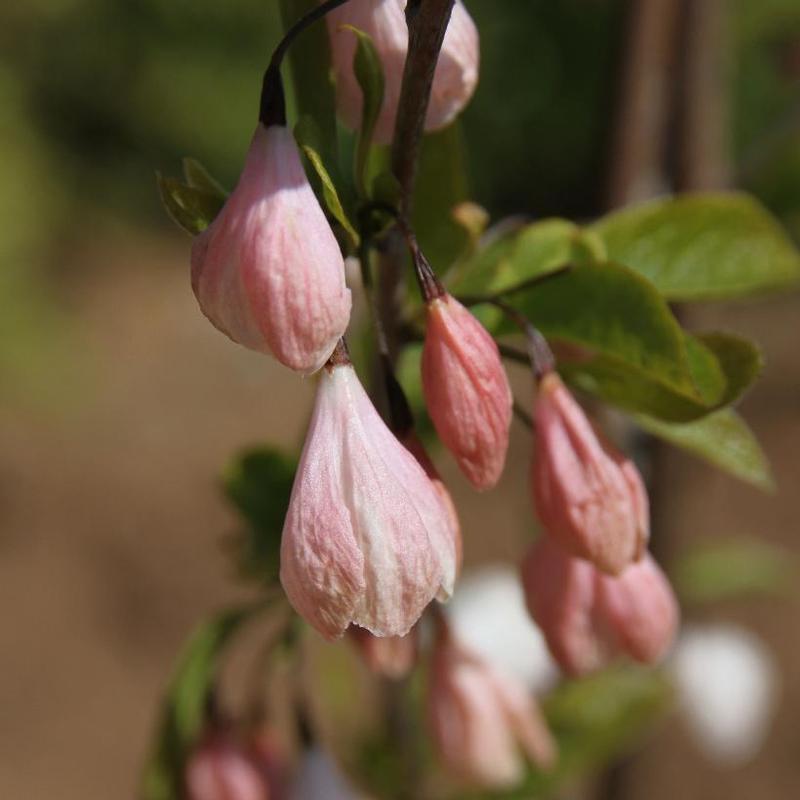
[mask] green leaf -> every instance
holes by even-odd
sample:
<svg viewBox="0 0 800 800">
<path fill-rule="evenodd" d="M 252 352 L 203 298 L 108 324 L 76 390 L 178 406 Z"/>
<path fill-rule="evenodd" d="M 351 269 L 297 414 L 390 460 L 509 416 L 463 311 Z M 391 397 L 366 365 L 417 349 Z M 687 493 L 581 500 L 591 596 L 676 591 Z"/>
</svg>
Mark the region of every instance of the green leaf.
<svg viewBox="0 0 800 800">
<path fill-rule="evenodd" d="M 307 140 L 316 138 L 312 133 L 309 118 L 305 118 L 295 127 L 295 133 L 302 151 L 308 160 L 319 180 L 324 203 L 335 220 L 341 225 L 347 235 L 350 245 L 355 250 L 358 246 L 360 237 L 348 218 L 333 181 L 322 160 L 318 150 Z"/>
<path fill-rule="evenodd" d="M 182 161 L 183 170 L 186 183 L 189 187 L 203 191 L 217 196 L 224 201 L 228 195 L 226 191 L 221 185 L 198 160 L 190 157 L 185 157 Z"/>
<path fill-rule="evenodd" d="M 530 289 L 508 294 L 506 299 L 529 318 L 547 337 L 586 349 L 629 372 L 641 374 L 651 380 L 700 399 L 691 375 L 683 332 L 663 299 L 648 282 L 626 267 L 609 263 L 605 264 L 585 264 L 555 275 Z M 514 332 L 513 325 L 505 320 L 500 329 Z"/>
<path fill-rule="evenodd" d="M 203 189 L 190 186 L 175 178 L 166 178 L 157 173 L 157 181 L 160 194 L 163 204 L 169 215 L 178 225 L 192 235 L 199 234 L 207 228 L 219 212 L 224 204 L 224 198 L 216 193 Z"/>
<path fill-rule="evenodd" d="M 669 299 L 683 301 L 729 298 L 796 285 L 800 279 L 800 255 L 785 232 L 767 210 L 750 196 L 738 193 L 703 193 L 658 200 L 611 214 L 591 226 L 590 230 L 604 241 L 610 259 L 625 264 L 645 276 Z"/>
<path fill-rule="evenodd" d="M 471 258 L 456 266 L 450 288 L 453 293 L 467 295 L 494 295 L 512 290 L 529 281 L 554 271 L 573 261 L 574 246 L 581 229 L 569 221 L 553 218 L 528 225 L 501 236 Z"/>
<path fill-rule="evenodd" d="M 681 559 L 673 573 L 674 584 L 683 603 L 697 604 L 722 601 L 733 597 L 757 595 L 783 596 L 796 583 L 798 564 L 794 556 L 782 549 L 754 539 L 737 538 L 704 543 L 695 547 Z"/>
<path fill-rule="evenodd" d="M 774 483 L 768 462 L 755 436 L 742 418 L 733 409 L 722 409 L 696 421 L 682 424 L 670 423 L 643 416 L 634 417 L 637 424 L 646 431 L 676 446 L 684 449 L 732 475 L 765 491 L 774 491 Z"/>
<path fill-rule="evenodd" d="M 763 357 L 758 347 L 747 339 L 723 332 L 698 333 L 697 339 L 714 354 L 726 377 L 726 388 L 717 405 L 721 407 L 733 403 L 739 399 L 747 388 L 756 380 L 763 368 Z"/>
<path fill-rule="evenodd" d="M 279 572 L 281 535 L 285 517 L 288 507 L 296 469 L 296 461 L 272 448 L 258 448 L 243 452 L 223 472 L 223 485 L 226 496 L 248 523 L 240 542 L 239 562 L 243 573 L 268 584 L 277 581 Z"/>
<path fill-rule="evenodd" d="M 195 631 L 186 645 L 170 684 L 162 707 L 161 718 L 152 754 L 144 770 L 142 789 L 142 800 L 179 800 L 182 796 L 182 778 L 186 758 L 204 727 L 208 697 L 215 679 L 219 658 L 232 635 L 257 607 L 249 606 L 224 611 L 200 625 Z"/>
<path fill-rule="evenodd" d="M 665 675 L 657 671 L 625 665 L 612 668 L 581 679 L 563 682 L 543 703 L 545 714 L 559 747 L 559 760 L 553 769 L 547 772 L 531 769 L 522 784 L 509 791 L 472 793 L 460 795 L 464 800 L 526 800 L 558 796 L 586 777 L 587 773 L 605 766 L 613 758 L 620 757 L 636 745 L 657 720 L 665 714 L 671 705 L 673 690 Z"/>
<path fill-rule="evenodd" d="M 761 365 L 761 356 L 756 346 L 744 339 L 727 334 L 713 333 L 694 337 L 684 334 L 688 365 L 694 389 L 689 391 L 667 385 L 640 372 L 630 370 L 626 364 L 602 356 L 593 358 L 579 358 L 572 364 L 568 358 L 560 361 L 559 370 L 573 386 L 630 412 L 648 415 L 667 422 L 685 423 L 697 420 L 735 401 L 757 376 Z"/>
<path fill-rule="evenodd" d="M 370 148 L 376 123 L 384 100 L 384 76 L 382 63 L 371 37 L 363 31 L 351 25 L 341 26 L 352 32 L 358 38 L 353 63 L 354 73 L 361 89 L 363 101 L 361 123 L 357 141 L 354 168 L 356 185 L 362 197 L 366 195 L 365 177 Z"/>
</svg>

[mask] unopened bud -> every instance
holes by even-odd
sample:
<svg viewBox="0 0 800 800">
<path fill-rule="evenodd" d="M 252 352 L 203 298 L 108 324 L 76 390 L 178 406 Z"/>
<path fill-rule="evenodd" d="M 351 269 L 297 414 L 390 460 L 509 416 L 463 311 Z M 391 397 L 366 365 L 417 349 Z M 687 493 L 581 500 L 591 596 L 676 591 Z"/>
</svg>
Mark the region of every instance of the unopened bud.
<svg viewBox="0 0 800 800">
<path fill-rule="evenodd" d="M 307 375 L 323 366 L 348 325 L 352 298 L 345 284 L 343 259 L 334 235 L 306 177 L 292 133 L 286 126 L 258 124 L 238 184 L 215 220 L 194 242 L 192 253 L 192 286 L 203 312 L 214 325 L 234 341 L 254 350 L 270 353 L 284 365 Z"/>
<path fill-rule="evenodd" d="M 535 448 L 532 469 L 532 489 L 538 517 L 546 531 L 573 555 L 591 560 L 600 570 L 616 575 L 641 555 L 649 535 L 648 504 L 646 490 L 635 465 L 599 436 L 574 398 L 556 373 L 550 371 L 540 382 L 535 408 Z"/>
<path fill-rule="evenodd" d="M 427 409 L 441 440 L 454 456 L 460 468 L 476 489 L 483 490 L 493 487 L 500 478 L 505 462 L 512 411 L 512 394 L 496 342 L 469 310 L 447 293 L 428 302 L 428 322 L 422 357 L 422 380 Z"/>
<path fill-rule="evenodd" d="M 404 636 L 434 597 L 448 598 L 452 592 L 456 569 L 456 550 L 447 513 L 436 490 L 417 460 L 386 427 L 363 389 L 350 362 L 339 358 L 321 373 L 314 410 L 295 479 L 283 533 L 281 549 L 281 580 L 292 606 L 327 639 L 338 638 L 352 622 L 379 636 Z"/>
<path fill-rule="evenodd" d="M 408 34 L 404 11 L 406 0 L 351 0 L 327 15 L 334 73 L 336 78 L 338 110 L 346 126 L 355 131 L 360 127 L 363 101 L 362 93 L 353 69 L 356 41 L 353 33 L 341 27 L 349 24 L 370 35 L 381 60 L 384 74 L 384 98 L 374 133 L 375 141 L 384 145 L 392 141 L 408 45 Z M 425 125 L 425 130 L 436 130 L 447 126 L 467 105 L 476 88 L 479 68 L 479 37 L 474 23 L 461 1 L 456 0 L 436 67 Z"/>
<path fill-rule="evenodd" d="M 534 698 L 521 683 L 482 659 L 454 640 L 451 633 L 440 631 L 435 644 L 428 693 L 428 714 L 433 738 L 444 763 L 455 775 L 468 782 L 490 788 L 502 788 L 516 785 L 524 775 L 523 753 L 539 767 L 549 768 L 556 760 L 556 745 Z"/>
</svg>

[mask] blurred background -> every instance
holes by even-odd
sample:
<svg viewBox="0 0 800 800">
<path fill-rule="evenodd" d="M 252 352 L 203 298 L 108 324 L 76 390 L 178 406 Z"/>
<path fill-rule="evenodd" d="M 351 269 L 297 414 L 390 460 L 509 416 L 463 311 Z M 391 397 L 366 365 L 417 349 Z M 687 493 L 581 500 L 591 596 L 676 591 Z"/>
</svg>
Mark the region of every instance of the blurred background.
<svg viewBox="0 0 800 800">
<path fill-rule="evenodd" d="M 220 541 L 236 524 L 219 491 L 219 471 L 239 448 L 267 440 L 293 450 L 302 436 L 314 385 L 226 341 L 200 315 L 188 283 L 189 238 L 168 222 L 156 195 L 155 170 L 177 175 L 182 155 L 196 156 L 229 187 L 234 182 L 254 124 L 261 73 L 278 34 L 277 4 L 268 0 L 32 0 L 0 6 L 0 632 L 0 798 L 88 800 L 133 796 L 162 691 L 178 648 L 198 616 L 242 594 Z M 509 213 L 589 218 L 619 204 L 667 190 L 739 186 L 753 192 L 800 237 L 800 4 L 795 0 L 468 0 L 482 35 L 482 84 L 463 121 L 474 197 L 497 219 Z M 764 495 L 675 451 L 656 452 L 656 550 L 669 571 L 699 541 L 750 536 L 798 557 L 800 378 L 797 344 L 800 298 L 788 296 L 694 310 L 688 324 L 742 331 L 760 342 L 768 359 L 764 377 L 741 407 L 772 460 L 780 492 Z M 785 798 L 800 792 L 800 649 L 797 592 L 737 597 L 686 610 L 690 623 L 733 622 L 759 637 L 774 664 L 775 713 L 762 740 L 725 764 L 687 735 L 687 718 L 673 713 L 625 764 L 609 771 L 599 791 L 618 798 Z M 489 497 L 474 496 L 445 456 L 439 460 L 465 521 L 466 567 L 517 561 L 533 527 L 524 485 L 529 439 L 518 428 L 503 484 Z"/>
</svg>

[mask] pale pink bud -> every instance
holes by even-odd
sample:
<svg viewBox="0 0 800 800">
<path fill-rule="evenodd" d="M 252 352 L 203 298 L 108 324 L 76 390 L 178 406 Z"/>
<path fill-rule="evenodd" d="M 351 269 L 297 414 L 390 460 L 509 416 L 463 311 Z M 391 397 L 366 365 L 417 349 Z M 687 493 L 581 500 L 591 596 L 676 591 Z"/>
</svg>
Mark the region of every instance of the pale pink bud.
<svg viewBox="0 0 800 800">
<path fill-rule="evenodd" d="M 409 674 L 417 662 L 418 646 L 418 634 L 416 626 L 406 636 L 377 637 L 360 627 L 352 625 L 347 630 L 349 638 L 355 644 L 366 664 L 372 672 L 393 679 L 399 679 Z"/>
<path fill-rule="evenodd" d="M 412 454 L 395 438 L 378 415 L 349 362 L 327 366 L 321 373 L 315 406 L 295 480 L 283 532 L 281 552 L 281 580 L 293 607 L 325 637 L 335 639 L 353 622 L 377 636 L 405 636 L 434 596 L 450 597 L 455 577 L 456 553 L 449 520 L 438 493 Z"/>
<path fill-rule="evenodd" d="M 602 666 L 605 654 L 603 644 L 597 633 L 593 614 L 596 570 L 589 562 L 572 557 L 545 534 L 531 547 L 522 564 L 521 572 L 526 602 L 531 615 L 541 629 L 553 658 L 568 675 L 581 675 Z"/>
<path fill-rule="evenodd" d="M 376 125 L 374 136 L 376 142 L 386 144 L 392 141 L 408 44 L 408 35 L 404 12 L 406 0 L 352 0 L 328 14 L 327 19 L 337 91 L 338 110 L 346 126 L 354 130 L 360 128 L 363 98 L 353 70 L 353 61 L 356 45 L 354 34 L 341 26 L 350 24 L 370 35 L 380 57 L 384 72 L 384 100 Z M 456 0 L 437 64 L 425 126 L 425 130 L 436 130 L 445 127 L 460 113 L 470 100 L 477 86 L 479 61 L 479 40 L 477 28 L 461 1 Z"/>
<path fill-rule="evenodd" d="M 252 756 L 231 737 L 222 733 L 215 733 L 206 738 L 189 757 L 186 768 L 185 779 L 187 800 L 272 800 L 269 788 Z"/>
<path fill-rule="evenodd" d="M 432 736 L 445 766 L 462 780 L 486 787 L 499 788 L 512 786 L 520 781 L 525 773 L 521 751 L 540 767 L 549 768 L 556 760 L 556 746 L 545 721 L 533 697 L 520 682 L 480 658 L 452 638 L 452 634 L 439 632 L 435 645 L 428 689 L 428 715 Z"/>
<path fill-rule="evenodd" d="M 233 340 L 249 348 L 271 354 L 284 365 L 303 373 L 316 372 L 326 361 L 348 325 L 352 298 L 345 284 L 343 259 L 334 235 L 306 177 L 292 133 L 285 126 L 258 124 L 252 140 L 240 180 L 216 219 L 194 242 L 192 253 L 192 285 L 203 312 L 214 325 Z"/>
<path fill-rule="evenodd" d="M 427 409 L 441 440 L 454 456 L 461 470 L 478 490 L 489 489 L 497 483 L 504 467 L 512 412 L 512 394 L 496 342 L 472 314 L 449 294 L 444 295 L 428 302 L 428 322 L 422 357 L 422 380 Z"/>
<path fill-rule="evenodd" d="M 535 409 L 535 446 L 532 470 L 532 485 L 537 514 L 544 528 L 574 555 L 588 559 L 604 572 L 618 574 L 641 554 L 649 534 L 647 495 L 636 467 L 597 434 L 581 408 L 556 373 L 549 373 L 540 382 Z"/>
<path fill-rule="evenodd" d="M 618 576 L 612 577 L 596 572 L 596 585 L 595 614 L 613 648 L 626 654 L 636 661 L 648 664 L 658 663 L 671 647 L 678 627 L 679 611 L 677 600 L 665 575 L 648 553 L 640 561 L 629 566 Z"/>
<path fill-rule="evenodd" d="M 458 574 L 461 568 L 463 557 L 463 543 L 458 513 L 450 493 L 430 457 L 414 431 L 410 430 L 401 439 L 402 443 L 415 457 L 433 484 L 445 508 L 449 522 L 449 526 L 456 550 L 456 569 Z"/>
</svg>

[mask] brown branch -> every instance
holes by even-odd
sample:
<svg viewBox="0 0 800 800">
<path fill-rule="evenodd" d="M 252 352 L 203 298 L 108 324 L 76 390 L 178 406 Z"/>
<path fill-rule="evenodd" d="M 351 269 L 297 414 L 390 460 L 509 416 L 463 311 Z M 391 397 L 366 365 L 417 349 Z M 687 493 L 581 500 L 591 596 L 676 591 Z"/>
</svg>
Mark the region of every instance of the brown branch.
<svg viewBox="0 0 800 800">
<path fill-rule="evenodd" d="M 406 16 L 409 32 L 409 44 L 398 107 L 392 151 L 392 170 L 401 187 L 401 217 L 409 220 L 420 147 L 435 69 L 453 6 L 455 0 L 410 0 L 407 5 Z"/>
</svg>

